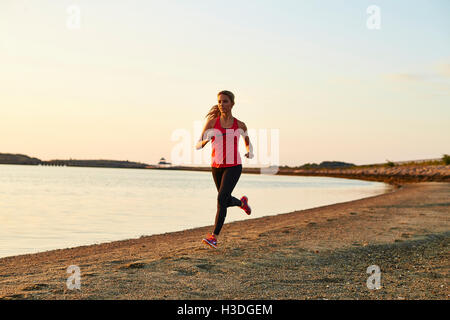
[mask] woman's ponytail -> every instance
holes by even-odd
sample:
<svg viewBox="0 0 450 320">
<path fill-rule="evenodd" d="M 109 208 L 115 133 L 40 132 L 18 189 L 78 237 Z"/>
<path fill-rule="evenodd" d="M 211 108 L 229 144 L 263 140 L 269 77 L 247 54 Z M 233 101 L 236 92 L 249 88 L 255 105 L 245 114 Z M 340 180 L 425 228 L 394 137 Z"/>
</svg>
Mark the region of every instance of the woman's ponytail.
<svg viewBox="0 0 450 320">
<path fill-rule="evenodd" d="M 210 120 L 215 119 L 220 116 L 220 111 L 218 105 L 214 105 L 210 110 L 206 116 L 207 119 Z"/>
</svg>

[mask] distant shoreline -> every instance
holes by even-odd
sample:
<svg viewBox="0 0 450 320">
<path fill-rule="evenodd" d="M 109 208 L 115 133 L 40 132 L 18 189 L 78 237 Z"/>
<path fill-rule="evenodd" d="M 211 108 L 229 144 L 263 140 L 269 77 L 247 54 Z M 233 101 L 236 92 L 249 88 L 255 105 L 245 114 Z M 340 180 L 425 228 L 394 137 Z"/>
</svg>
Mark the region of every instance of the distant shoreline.
<svg viewBox="0 0 450 320">
<path fill-rule="evenodd" d="M 408 164 L 410 165 L 387 166 L 383 165 L 361 166 L 357 166 L 345 168 L 317 168 L 299 169 L 299 167 L 292 168 L 287 166 L 275 167 L 274 171 L 276 175 L 313 176 L 317 176 L 341 178 L 354 179 L 370 181 L 382 182 L 397 186 L 403 183 L 428 182 L 450 182 L 450 165 L 432 165 Z M 129 165 L 123 165 L 118 167 L 114 166 L 101 166 L 73 165 L 79 167 L 92 167 L 127 168 L 161 170 L 201 171 L 211 171 L 211 167 L 200 167 L 178 166 L 162 167 L 146 165 L 142 167 L 134 167 L 134 163 L 128 162 L 124 163 Z M 242 173 L 257 174 L 264 174 L 268 168 L 243 167 Z M 112 164 L 106 160 L 102 163 Z"/>
<path fill-rule="evenodd" d="M 310 169 L 299 169 L 280 167 L 275 175 L 315 176 L 319 176 L 354 179 L 372 181 L 383 182 L 397 186 L 403 183 L 426 182 L 450 182 L 450 165 L 434 165 L 432 166 L 412 165 L 392 167 L 375 166 L 371 166 L 344 168 L 324 169 L 322 168 L 318 169 L 314 168 Z M 182 166 L 167 168 L 151 168 L 158 170 L 176 170 L 199 171 L 211 171 L 211 167 L 183 167 Z M 261 168 L 248 168 L 244 167 L 242 173 L 261 174 Z"/>
</svg>

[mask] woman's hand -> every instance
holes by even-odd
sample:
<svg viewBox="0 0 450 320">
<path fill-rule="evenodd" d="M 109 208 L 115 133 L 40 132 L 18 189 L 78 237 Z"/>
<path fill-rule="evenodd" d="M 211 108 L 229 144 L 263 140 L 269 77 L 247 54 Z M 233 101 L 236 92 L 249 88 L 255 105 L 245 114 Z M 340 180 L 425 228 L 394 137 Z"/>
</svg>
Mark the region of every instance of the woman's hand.
<svg viewBox="0 0 450 320">
<path fill-rule="evenodd" d="M 209 137 L 205 139 L 198 142 L 196 146 L 196 149 L 199 150 L 203 148 L 211 139 Z"/>
<path fill-rule="evenodd" d="M 245 158 L 246 157 L 250 159 L 252 159 L 254 156 L 252 152 L 248 152 L 245 154 Z"/>
</svg>

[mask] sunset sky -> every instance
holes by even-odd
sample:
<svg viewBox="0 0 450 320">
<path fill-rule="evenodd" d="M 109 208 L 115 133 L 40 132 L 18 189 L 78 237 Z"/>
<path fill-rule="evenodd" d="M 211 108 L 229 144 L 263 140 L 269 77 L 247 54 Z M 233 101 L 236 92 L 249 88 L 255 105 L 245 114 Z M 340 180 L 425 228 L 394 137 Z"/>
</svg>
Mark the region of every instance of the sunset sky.
<svg viewBox="0 0 450 320">
<path fill-rule="evenodd" d="M 193 123 L 204 123 L 206 114 L 217 101 L 217 92 L 230 89 L 237 98 L 232 114 L 253 130 L 279 129 L 279 164 L 292 166 L 329 160 L 366 164 L 441 157 L 443 153 L 450 153 L 450 0 L 415 1 L 315 0 L 247 0 L 243 1 L 187 0 L 174 1 L 122 0 L 1 0 L 0 8 L 0 153 L 20 153 L 46 160 L 55 159 L 109 159 L 156 163 L 163 157 L 170 161 L 172 151 L 177 142 L 170 139 L 176 130 L 184 129 L 190 133 L 192 152 L 211 153 L 210 143 L 201 151 L 193 150 L 198 137 Z M 372 4 L 380 9 L 380 29 L 368 29 L 367 21 L 371 15 L 366 10 Z M 245 150 L 241 139 L 242 159 Z"/>
</svg>

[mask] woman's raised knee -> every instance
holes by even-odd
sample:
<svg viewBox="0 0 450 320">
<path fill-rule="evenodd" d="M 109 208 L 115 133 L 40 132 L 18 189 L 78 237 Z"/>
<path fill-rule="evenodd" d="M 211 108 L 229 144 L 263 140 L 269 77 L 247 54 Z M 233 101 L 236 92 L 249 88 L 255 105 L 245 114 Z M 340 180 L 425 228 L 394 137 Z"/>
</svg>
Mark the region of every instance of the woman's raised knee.
<svg viewBox="0 0 450 320">
<path fill-rule="evenodd" d="M 219 193 L 217 198 L 218 204 L 219 206 L 223 207 L 227 207 L 229 200 L 231 196 L 232 195 L 226 194 L 221 194 Z"/>
</svg>

